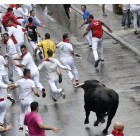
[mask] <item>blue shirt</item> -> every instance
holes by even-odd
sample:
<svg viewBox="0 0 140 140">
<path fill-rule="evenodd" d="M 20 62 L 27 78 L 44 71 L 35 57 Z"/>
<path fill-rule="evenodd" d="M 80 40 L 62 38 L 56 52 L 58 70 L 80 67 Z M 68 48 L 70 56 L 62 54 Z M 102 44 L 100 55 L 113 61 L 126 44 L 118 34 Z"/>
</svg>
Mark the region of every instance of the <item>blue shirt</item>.
<svg viewBox="0 0 140 140">
<path fill-rule="evenodd" d="M 28 18 L 31 17 L 33 20 L 33 25 L 36 26 L 40 26 L 41 24 L 34 18 L 36 17 L 31 16 L 27 17 L 23 22 L 25 25 L 26 27 L 29 23 Z"/>
<path fill-rule="evenodd" d="M 88 17 L 89 17 L 89 13 L 86 9 L 83 14 L 83 19 L 88 21 L 85 23 L 88 24 L 89 24 Z"/>
</svg>

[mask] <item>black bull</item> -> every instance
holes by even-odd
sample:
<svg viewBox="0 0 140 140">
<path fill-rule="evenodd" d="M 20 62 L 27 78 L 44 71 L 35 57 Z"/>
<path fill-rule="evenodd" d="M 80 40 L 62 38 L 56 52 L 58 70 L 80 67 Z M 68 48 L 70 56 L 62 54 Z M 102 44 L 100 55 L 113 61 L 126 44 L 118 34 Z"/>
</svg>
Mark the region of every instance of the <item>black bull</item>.
<svg viewBox="0 0 140 140">
<path fill-rule="evenodd" d="M 118 107 L 119 101 L 119 97 L 117 93 L 114 90 L 106 88 L 103 84 L 96 80 L 88 80 L 83 83 L 76 86 L 74 87 L 82 87 L 84 90 L 85 91 L 84 96 L 85 106 L 84 106 L 86 114 L 85 124 L 89 123 L 89 119 L 90 111 L 92 111 L 96 113 L 97 119 L 94 124 L 94 126 L 98 126 L 99 123 L 104 123 L 105 121 L 105 116 L 108 116 L 107 124 L 105 129 L 103 130 L 103 134 L 107 134 L 108 133 L 108 129 L 115 114 Z"/>
</svg>

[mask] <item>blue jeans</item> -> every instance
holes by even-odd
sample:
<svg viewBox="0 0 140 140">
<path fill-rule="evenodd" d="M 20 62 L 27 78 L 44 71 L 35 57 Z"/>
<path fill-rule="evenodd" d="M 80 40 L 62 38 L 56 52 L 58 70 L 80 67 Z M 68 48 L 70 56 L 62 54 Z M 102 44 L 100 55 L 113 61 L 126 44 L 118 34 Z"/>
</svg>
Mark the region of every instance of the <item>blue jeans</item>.
<svg viewBox="0 0 140 140">
<path fill-rule="evenodd" d="M 130 27 L 131 23 L 131 18 L 130 9 L 126 10 L 123 11 L 122 20 L 122 26 L 125 26 L 126 24 L 126 17 L 128 19 L 127 26 Z"/>
</svg>

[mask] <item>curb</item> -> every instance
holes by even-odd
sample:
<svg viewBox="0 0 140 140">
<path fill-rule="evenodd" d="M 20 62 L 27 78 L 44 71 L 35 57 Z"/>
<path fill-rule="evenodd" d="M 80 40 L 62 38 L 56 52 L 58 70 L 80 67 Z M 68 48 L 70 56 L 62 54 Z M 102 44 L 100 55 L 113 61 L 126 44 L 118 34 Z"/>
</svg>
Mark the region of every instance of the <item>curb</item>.
<svg viewBox="0 0 140 140">
<path fill-rule="evenodd" d="M 106 33 L 112 38 L 117 41 L 123 46 L 134 52 L 136 55 L 140 56 L 140 51 L 136 48 L 127 42 L 125 41 L 121 38 L 115 34 L 113 33 L 109 33 L 105 27 L 103 27 L 103 31 Z M 72 4 L 72 9 L 82 16 L 83 15 L 82 11 L 77 8 L 73 5 Z"/>
</svg>

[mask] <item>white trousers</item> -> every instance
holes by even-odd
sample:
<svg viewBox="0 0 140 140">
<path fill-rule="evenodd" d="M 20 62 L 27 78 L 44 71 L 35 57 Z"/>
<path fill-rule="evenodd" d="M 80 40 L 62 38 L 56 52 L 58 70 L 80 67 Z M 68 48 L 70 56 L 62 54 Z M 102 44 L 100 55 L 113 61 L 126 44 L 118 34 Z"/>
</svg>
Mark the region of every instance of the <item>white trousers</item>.
<svg viewBox="0 0 140 140">
<path fill-rule="evenodd" d="M 16 54 L 13 54 L 15 55 L 11 55 L 13 56 L 11 57 L 8 56 L 8 77 L 9 79 L 13 79 L 13 69 L 17 72 L 20 77 L 24 76 L 23 75 L 23 74 L 22 70 L 18 67 L 14 65 L 13 64 L 12 60 L 13 61 L 12 59 L 16 58 L 20 55 Z M 14 60 L 16 64 L 18 64 L 20 63 L 16 60 Z"/>
<path fill-rule="evenodd" d="M 62 88 L 57 88 L 58 78 L 59 77 L 48 80 L 49 85 L 51 89 L 53 98 L 57 99 L 56 98 L 57 94 L 59 94 L 62 90 Z"/>
<path fill-rule="evenodd" d="M 138 26 L 137 22 L 138 18 L 138 12 L 131 13 L 133 14 L 133 21 L 134 31 L 138 31 Z"/>
<path fill-rule="evenodd" d="M 33 101 L 33 99 L 27 100 L 21 99 L 20 102 L 21 109 L 20 116 L 20 126 L 23 126 L 24 122 L 25 115 L 26 113 L 31 111 L 30 106 L 30 105 Z"/>
<path fill-rule="evenodd" d="M 31 10 L 32 10 L 32 5 L 30 4 L 23 4 L 23 7 L 22 5 L 24 12 L 27 14 L 25 15 L 29 15 Z"/>
<path fill-rule="evenodd" d="M 92 44 L 93 56 L 94 54 L 95 61 L 99 60 L 99 57 L 102 59 L 104 59 L 103 53 L 102 42 L 103 38 L 100 39 L 95 37 L 92 37 Z M 98 54 L 99 52 L 99 55 Z"/>
<path fill-rule="evenodd" d="M 22 55 L 21 50 L 21 46 L 24 45 L 24 41 L 22 42 L 15 44 L 18 55 L 21 56 Z"/>
<path fill-rule="evenodd" d="M 19 56 L 23 55 L 22 54 L 21 51 L 21 47 L 24 43 L 24 40 L 23 42 L 15 44 L 16 49 Z"/>
<path fill-rule="evenodd" d="M 6 111 L 6 101 L 4 100 L 5 101 L 1 101 L 0 104 L 0 123 L 4 124 L 2 123 L 4 123 L 4 119 Z"/>
<path fill-rule="evenodd" d="M 131 8 L 130 9 L 131 13 L 132 11 L 133 17 L 133 22 L 134 30 L 137 31 L 138 31 L 138 26 L 137 22 L 138 18 L 138 13 L 140 10 L 140 6 L 135 6 Z"/>
<path fill-rule="evenodd" d="M 2 35 L 5 31 L 5 30 L 2 23 L 2 19 L 3 13 L 0 13 L 0 21 L 1 33 Z"/>
<path fill-rule="evenodd" d="M 73 58 L 65 57 L 66 58 L 61 58 L 61 61 L 63 65 L 72 70 L 70 71 L 68 71 L 68 76 L 69 76 L 71 80 L 79 80 L 79 74 L 77 69 Z M 72 77 L 73 77 L 73 78 L 72 79 Z"/>
<path fill-rule="evenodd" d="M 5 75 L 1 75 L 2 77 L 3 82 L 6 84 L 10 84 L 10 82 L 9 82 L 7 74 Z M 12 98 L 13 91 L 11 90 L 7 90 L 7 94 L 11 96 Z"/>
<path fill-rule="evenodd" d="M 29 41 L 30 44 L 33 50 L 34 51 L 37 45 L 37 41 Z"/>
<path fill-rule="evenodd" d="M 36 72 L 32 74 L 31 72 L 31 78 L 34 82 L 36 87 L 41 91 L 42 91 L 43 87 L 41 83 L 39 81 L 39 71 L 37 70 Z"/>
<path fill-rule="evenodd" d="M 92 45 L 92 31 L 90 30 L 85 36 L 86 40 L 88 41 L 89 45 Z M 84 26 L 84 30 L 85 32 L 89 24 L 85 24 Z"/>
<path fill-rule="evenodd" d="M 9 84 L 11 82 L 9 82 L 7 74 L 5 75 L 1 75 L 2 79 L 5 84 Z"/>
<path fill-rule="evenodd" d="M 25 19 L 17 19 L 18 22 L 22 25 L 24 20 Z"/>
</svg>

